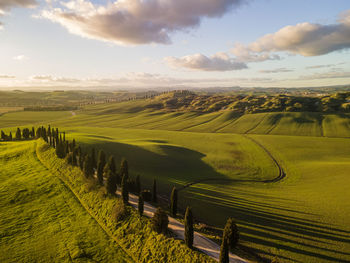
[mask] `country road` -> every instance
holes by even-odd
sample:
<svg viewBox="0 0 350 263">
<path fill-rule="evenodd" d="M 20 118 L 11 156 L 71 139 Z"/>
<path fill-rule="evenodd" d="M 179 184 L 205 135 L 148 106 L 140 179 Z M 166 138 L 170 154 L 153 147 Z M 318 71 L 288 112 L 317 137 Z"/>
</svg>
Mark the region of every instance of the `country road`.
<svg viewBox="0 0 350 263">
<path fill-rule="evenodd" d="M 178 188 L 178 191 L 181 191 L 196 184 L 213 181 L 214 182 L 241 182 L 248 183 L 246 182 L 257 183 L 273 183 L 278 182 L 285 178 L 286 174 L 283 168 L 277 160 L 267 148 L 260 143 L 258 142 L 254 139 L 245 135 L 243 135 L 243 136 L 257 145 L 269 156 L 273 163 L 277 166 L 278 170 L 278 175 L 275 177 L 271 179 L 263 180 L 259 180 L 239 179 L 219 178 L 213 177 L 215 178 L 206 178 L 195 181 L 189 182 L 184 185 L 183 186 Z"/>
<path fill-rule="evenodd" d="M 194 247 L 195 247 L 204 253 L 208 255 L 217 261 L 219 261 L 220 251 L 220 246 L 214 242 L 197 232 L 194 232 Z M 184 240 L 184 235 L 185 229 L 183 224 L 177 220 L 169 216 L 169 223 L 168 228 L 180 239 Z M 157 208 L 144 201 L 144 215 L 149 216 L 147 217 L 152 217 Z M 234 254 L 230 253 L 230 263 L 247 263 L 250 261 L 241 258 Z M 137 209 L 138 207 L 138 196 L 133 194 L 129 194 L 129 204 Z M 117 194 L 121 196 L 121 193 L 118 189 Z"/>
</svg>

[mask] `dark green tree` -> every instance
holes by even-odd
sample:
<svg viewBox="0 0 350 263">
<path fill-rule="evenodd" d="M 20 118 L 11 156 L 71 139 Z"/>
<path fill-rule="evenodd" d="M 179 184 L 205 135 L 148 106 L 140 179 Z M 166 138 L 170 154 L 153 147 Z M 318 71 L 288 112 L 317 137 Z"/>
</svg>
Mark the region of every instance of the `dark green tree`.
<svg viewBox="0 0 350 263">
<path fill-rule="evenodd" d="M 193 218 L 192 211 L 190 207 L 187 207 L 185 215 L 185 242 L 188 247 L 192 249 L 193 247 L 194 234 L 193 225 Z"/>
<path fill-rule="evenodd" d="M 127 204 L 129 200 L 129 196 L 128 181 L 128 176 L 125 174 L 122 179 L 121 185 L 122 189 L 121 188 L 123 201 L 126 205 Z"/>
<path fill-rule="evenodd" d="M 122 179 L 124 176 L 125 175 L 126 175 L 128 179 L 129 174 L 128 171 L 128 161 L 127 163 L 126 159 L 123 158 L 121 164 L 120 171 L 119 173 Z"/>
<path fill-rule="evenodd" d="M 17 128 L 16 134 L 16 138 L 15 136 L 16 140 L 21 140 L 22 135 L 21 132 L 20 128 Z"/>
<path fill-rule="evenodd" d="M 168 225 L 169 222 L 168 217 L 166 213 L 162 208 L 158 207 L 151 220 L 152 229 L 158 233 L 162 233 L 165 234 L 167 233 Z"/>
<path fill-rule="evenodd" d="M 12 133 L 13 132 L 10 132 L 9 139 L 9 141 L 12 141 L 13 140 Z"/>
<path fill-rule="evenodd" d="M 226 233 L 227 240 L 230 248 L 233 249 L 237 246 L 239 238 L 239 233 L 238 228 L 233 218 L 229 218 L 226 223 L 224 230 L 224 233 Z"/>
<path fill-rule="evenodd" d="M 138 211 L 141 217 L 143 215 L 144 209 L 144 201 L 142 196 L 140 192 L 138 202 Z"/>
<path fill-rule="evenodd" d="M 229 263 L 229 246 L 228 242 L 227 237 L 224 232 L 222 239 L 222 242 L 221 246 L 220 251 L 219 263 Z"/>
<path fill-rule="evenodd" d="M 93 176 L 94 174 L 94 170 L 91 157 L 87 154 L 84 161 L 83 170 L 84 175 L 88 178 Z"/>
<path fill-rule="evenodd" d="M 99 152 L 98 159 L 97 170 L 97 174 L 98 182 L 101 184 L 99 185 L 103 185 L 103 176 L 104 168 L 106 164 L 106 157 L 104 151 L 100 150 Z"/>
<path fill-rule="evenodd" d="M 91 159 L 93 166 L 94 170 L 95 169 L 97 168 L 97 164 L 95 150 L 93 147 L 91 150 Z M 64 139 L 65 141 L 65 136 Z"/>
<path fill-rule="evenodd" d="M 111 170 L 110 171 L 109 169 L 105 175 L 107 177 L 106 188 L 108 193 L 114 195 L 115 195 L 115 193 L 117 189 L 116 178 L 114 172 L 113 174 Z"/>
<path fill-rule="evenodd" d="M 170 204 L 171 211 L 171 215 L 175 218 L 177 214 L 177 208 L 178 196 L 176 187 L 173 187 L 171 194 L 171 206 Z"/>
<path fill-rule="evenodd" d="M 141 192 L 141 188 L 140 175 L 137 175 L 136 178 L 135 182 L 136 184 L 136 193 L 140 194 Z"/>
<path fill-rule="evenodd" d="M 153 183 L 152 198 L 152 202 L 157 203 L 157 190 L 156 183 L 156 179 L 154 179 Z"/>
</svg>

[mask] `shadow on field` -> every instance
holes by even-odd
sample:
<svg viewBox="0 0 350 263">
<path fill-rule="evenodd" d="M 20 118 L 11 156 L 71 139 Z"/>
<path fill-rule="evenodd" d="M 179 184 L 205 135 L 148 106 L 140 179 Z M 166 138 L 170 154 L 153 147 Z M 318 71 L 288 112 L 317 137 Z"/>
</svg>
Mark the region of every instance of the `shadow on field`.
<svg viewBox="0 0 350 263">
<path fill-rule="evenodd" d="M 263 249 L 252 249 L 261 255 L 270 256 L 276 254 L 287 262 L 337 262 L 341 263 L 349 262 L 350 254 L 349 250 L 350 244 L 350 231 L 335 226 L 323 224 L 318 219 L 318 215 L 307 212 L 306 208 L 301 204 L 297 204 L 292 200 L 259 193 L 253 190 L 240 190 L 237 186 L 233 186 L 230 190 L 219 185 L 198 185 L 197 187 L 188 189 L 182 198 L 186 198 L 184 206 L 189 205 L 193 206 L 195 215 L 199 215 L 198 218 L 208 218 L 207 223 L 222 227 L 228 217 L 234 217 L 239 223 L 240 234 L 242 241 L 254 243 Z M 287 255 L 281 251 L 289 252 Z M 302 258 L 305 261 L 297 261 Z M 287 257 L 293 255 L 290 259 Z"/>
<path fill-rule="evenodd" d="M 158 191 L 164 195 L 168 196 L 171 189 L 174 185 L 179 185 L 180 182 L 185 182 L 202 178 L 215 177 L 219 179 L 226 179 L 225 175 L 216 172 L 213 168 L 201 160 L 206 156 L 201 153 L 183 147 L 165 144 L 167 142 L 163 140 L 153 140 L 141 141 L 141 145 L 144 142 L 151 143 L 141 146 L 132 144 L 128 144 L 111 141 L 102 141 L 97 139 L 92 141 L 89 136 L 89 144 L 84 144 L 84 140 L 80 140 L 80 144 L 85 151 L 89 152 L 93 146 L 96 151 L 96 158 L 98 149 L 102 149 L 107 153 L 107 159 L 109 155 L 114 155 L 118 170 L 122 157 L 128 161 L 130 169 L 131 177 L 140 174 L 143 186 L 150 188 L 153 182 L 153 178 L 157 179 L 160 186 Z M 168 183 L 173 181 L 174 184 Z"/>
</svg>

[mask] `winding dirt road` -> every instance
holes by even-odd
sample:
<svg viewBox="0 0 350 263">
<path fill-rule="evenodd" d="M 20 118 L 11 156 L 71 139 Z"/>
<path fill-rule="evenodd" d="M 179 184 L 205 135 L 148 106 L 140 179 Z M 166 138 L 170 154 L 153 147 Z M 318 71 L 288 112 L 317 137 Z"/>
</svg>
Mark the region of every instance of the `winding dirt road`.
<svg viewBox="0 0 350 263">
<path fill-rule="evenodd" d="M 195 247 L 204 253 L 208 255 L 217 261 L 219 261 L 220 251 L 220 246 L 214 242 L 197 232 L 194 232 L 194 247 Z M 184 235 L 185 229 L 183 224 L 174 218 L 169 217 L 169 223 L 168 227 L 179 239 L 184 240 Z M 149 216 L 147 217 L 152 217 L 156 210 L 156 208 L 148 203 L 144 201 L 144 215 Z M 249 261 L 243 259 L 234 254 L 230 253 L 229 258 L 230 256 L 230 263 L 248 263 Z M 137 209 L 138 207 L 138 196 L 133 194 L 129 194 L 129 204 Z M 117 191 L 117 194 L 121 195 L 121 191 Z"/>
<path fill-rule="evenodd" d="M 277 160 L 267 148 L 260 143 L 254 139 L 245 135 L 241 135 L 243 136 L 257 145 L 264 150 L 277 167 L 278 169 L 278 175 L 275 177 L 271 179 L 263 180 L 252 180 L 246 179 L 248 180 L 240 179 L 216 178 L 207 178 L 198 180 L 191 182 L 188 183 L 178 189 L 178 191 L 180 191 L 199 183 L 208 182 L 212 181 L 215 182 L 242 182 L 263 183 L 274 183 L 280 181 L 286 177 L 286 174 L 282 167 Z"/>
</svg>

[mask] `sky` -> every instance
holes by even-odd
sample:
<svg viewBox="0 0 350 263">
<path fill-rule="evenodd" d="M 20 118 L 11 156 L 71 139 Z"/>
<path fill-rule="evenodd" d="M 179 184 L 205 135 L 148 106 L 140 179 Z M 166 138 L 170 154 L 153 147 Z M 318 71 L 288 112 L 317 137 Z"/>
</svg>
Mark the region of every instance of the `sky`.
<svg viewBox="0 0 350 263">
<path fill-rule="evenodd" d="M 113 88 L 201 87 L 299 87 L 341 85 L 350 84 L 350 0 L 160 0 L 0 0 L 0 89 L 31 88 Z"/>
</svg>

